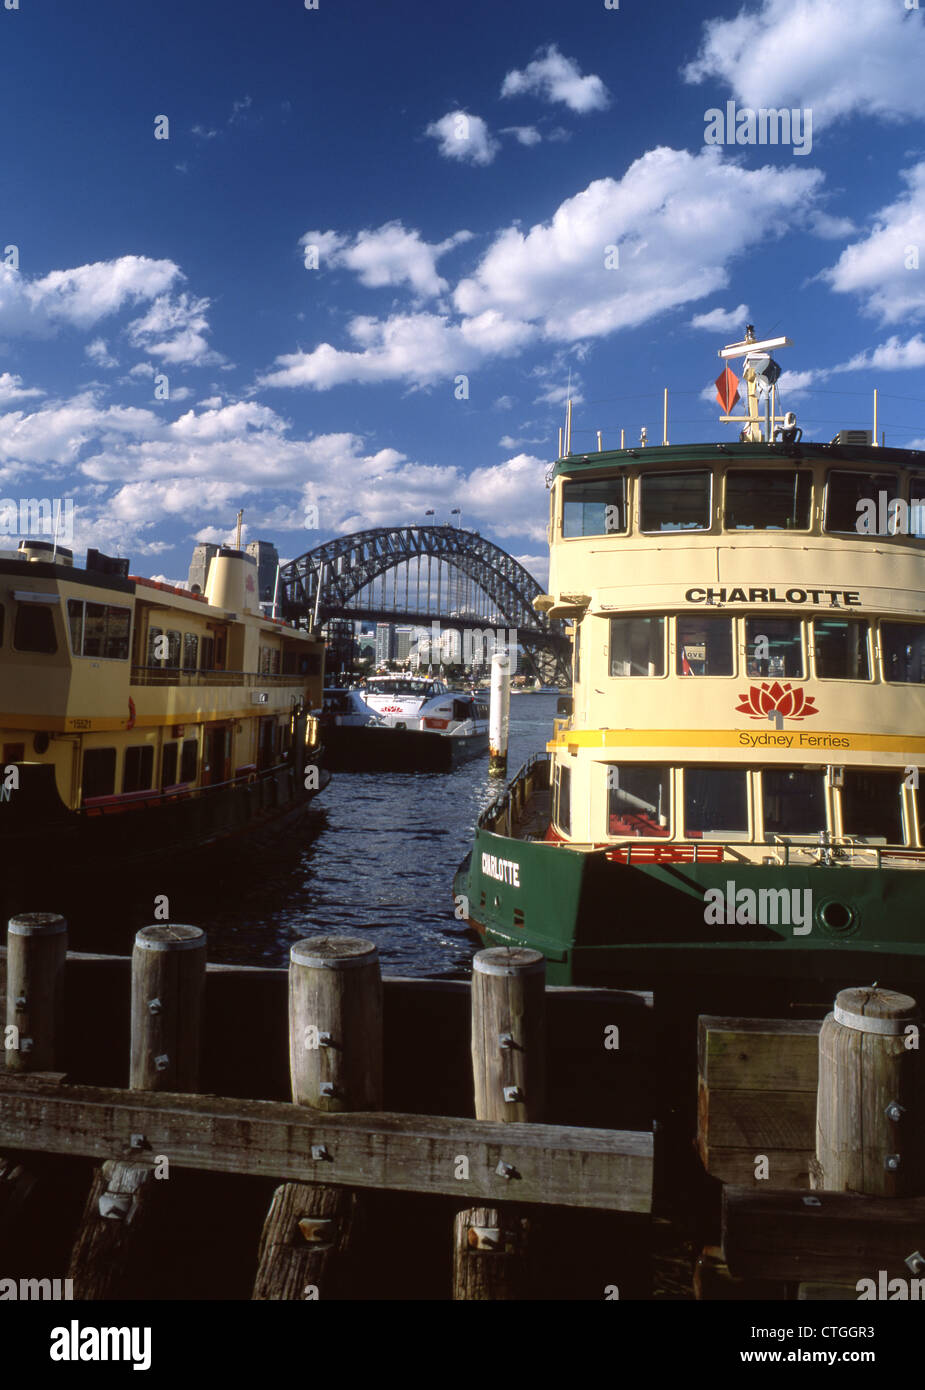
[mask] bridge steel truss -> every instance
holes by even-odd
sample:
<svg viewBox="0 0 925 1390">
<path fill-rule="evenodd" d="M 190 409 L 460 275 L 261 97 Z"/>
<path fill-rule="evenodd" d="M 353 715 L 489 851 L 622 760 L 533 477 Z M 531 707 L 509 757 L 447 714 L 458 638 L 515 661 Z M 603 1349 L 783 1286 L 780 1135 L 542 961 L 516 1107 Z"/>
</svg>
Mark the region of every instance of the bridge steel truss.
<svg viewBox="0 0 925 1390">
<path fill-rule="evenodd" d="M 475 622 L 515 629 L 525 655 L 535 670 L 537 658 L 543 652 L 555 657 L 558 677 L 569 679 L 569 641 L 561 624 L 534 610 L 531 600 L 543 591 L 528 571 L 506 552 L 478 534 L 455 527 L 412 525 L 369 529 L 329 541 L 281 567 L 279 579 L 280 613 L 287 621 L 303 627 L 318 625 L 333 617 L 376 618 L 382 621 L 439 621 L 446 627 L 458 627 Z M 472 615 L 416 614 L 350 604 L 358 594 L 387 572 L 419 556 L 432 556 L 470 578 L 491 600 L 501 618 L 502 624 Z"/>
</svg>

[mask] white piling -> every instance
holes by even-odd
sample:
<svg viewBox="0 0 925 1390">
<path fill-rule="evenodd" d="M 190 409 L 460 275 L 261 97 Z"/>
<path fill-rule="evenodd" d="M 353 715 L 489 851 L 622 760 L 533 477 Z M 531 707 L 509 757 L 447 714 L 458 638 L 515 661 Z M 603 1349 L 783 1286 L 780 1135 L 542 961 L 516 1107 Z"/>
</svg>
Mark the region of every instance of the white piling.
<svg viewBox="0 0 925 1390">
<path fill-rule="evenodd" d="M 492 656 L 490 686 L 489 749 L 489 773 L 493 776 L 503 776 L 506 772 L 509 729 L 510 689 L 510 657 L 505 653 L 497 652 Z"/>
</svg>

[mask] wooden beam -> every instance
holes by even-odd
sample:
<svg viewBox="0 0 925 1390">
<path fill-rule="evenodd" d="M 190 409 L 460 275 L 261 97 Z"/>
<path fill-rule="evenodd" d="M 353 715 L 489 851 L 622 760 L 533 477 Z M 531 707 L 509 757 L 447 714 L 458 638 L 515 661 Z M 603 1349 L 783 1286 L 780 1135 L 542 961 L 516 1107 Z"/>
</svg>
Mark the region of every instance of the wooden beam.
<svg viewBox="0 0 925 1390">
<path fill-rule="evenodd" d="M 528 1124 L 509 1124 L 388 1112 L 326 1114 L 286 1103 L 163 1093 L 130 1092 L 112 1088 L 49 1086 L 28 1075 L 21 1078 L 0 1074 L 0 1147 L 48 1152 L 101 1159 L 166 1154 L 175 1166 L 327 1184 L 447 1194 L 477 1203 L 508 1201 L 645 1213 L 651 1210 L 653 1138 L 651 1132 L 590 1129 Z M 456 1178 L 460 1154 L 469 1158 L 469 1180 Z M 312 1160 L 311 1147 L 323 1146 L 327 1156 Z M 497 1171 L 499 1163 L 510 1166 L 508 1177 Z"/>
<path fill-rule="evenodd" d="M 818 1040 L 822 1020 L 775 1020 L 732 1018 L 701 1015 L 698 1020 L 698 1070 L 703 1083 L 711 1090 L 742 1090 L 809 1091 L 815 1094 L 818 1080 Z"/>
<path fill-rule="evenodd" d="M 921 1248 L 925 1223 L 925 1198 L 880 1198 L 851 1193 L 820 1192 L 799 1194 L 786 1191 L 755 1192 L 749 1189 L 726 1187 L 723 1194 L 723 1253 L 732 1276 L 797 1282 L 877 1279 L 881 1269 L 891 1277 L 916 1278 L 904 1262 L 906 1258 Z"/>
</svg>

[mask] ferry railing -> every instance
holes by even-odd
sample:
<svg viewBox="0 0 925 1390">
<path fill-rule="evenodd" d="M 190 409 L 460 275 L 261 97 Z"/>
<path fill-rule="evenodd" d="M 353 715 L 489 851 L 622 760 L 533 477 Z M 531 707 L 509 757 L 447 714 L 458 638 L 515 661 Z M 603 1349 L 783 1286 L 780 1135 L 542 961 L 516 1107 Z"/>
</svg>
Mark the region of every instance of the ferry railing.
<svg viewBox="0 0 925 1390">
<path fill-rule="evenodd" d="M 311 677 L 305 673 L 265 673 L 223 670 L 199 671 L 133 665 L 131 669 L 130 684 L 141 686 L 182 686 L 193 687 L 216 686 L 232 686 L 250 688 L 261 686 L 275 687 L 305 685 Z"/>
<path fill-rule="evenodd" d="M 293 771 L 291 762 L 285 761 L 257 771 L 242 767 L 233 778 L 205 785 L 198 785 L 188 782 L 180 782 L 163 789 L 147 789 L 130 793 L 118 793 L 108 796 L 91 798 L 78 809 L 78 814 L 101 815 L 114 814 L 137 807 L 145 807 L 178 800 L 194 799 L 230 788 L 261 787 L 282 773 Z"/>
</svg>

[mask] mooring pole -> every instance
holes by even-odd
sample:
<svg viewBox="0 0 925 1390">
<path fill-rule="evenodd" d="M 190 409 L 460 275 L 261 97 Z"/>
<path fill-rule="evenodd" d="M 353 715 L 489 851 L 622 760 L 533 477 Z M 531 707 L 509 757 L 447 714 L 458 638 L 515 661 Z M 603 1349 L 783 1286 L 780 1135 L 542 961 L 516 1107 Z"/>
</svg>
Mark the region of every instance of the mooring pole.
<svg viewBox="0 0 925 1390">
<path fill-rule="evenodd" d="M 510 693 L 510 658 L 505 653 L 497 652 L 492 656 L 490 689 L 489 750 L 489 775 L 501 777 L 506 773 L 509 727 Z"/>
<path fill-rule="evenodd" d="M 195 926 L 163 923 L 143 928 L 136 933 L 132 962 L 131 1062 L 130 1089 L 193 1092 L 198 1091 L 202 996 L 206 963 L 206 933 Z"/>
<path fill-rule="evenodd" d="M 67 922 L 56 913 L 26 913 L 9 918 L 7 944 L 6 1067 L 14 1071 L 52 1070 L 55 1062 L 56 1023 L 59 1019 L 67 948 Z"/>
</svg>

